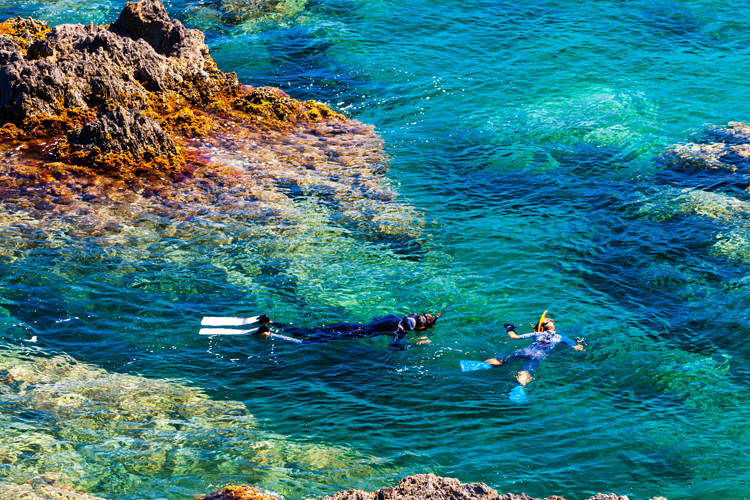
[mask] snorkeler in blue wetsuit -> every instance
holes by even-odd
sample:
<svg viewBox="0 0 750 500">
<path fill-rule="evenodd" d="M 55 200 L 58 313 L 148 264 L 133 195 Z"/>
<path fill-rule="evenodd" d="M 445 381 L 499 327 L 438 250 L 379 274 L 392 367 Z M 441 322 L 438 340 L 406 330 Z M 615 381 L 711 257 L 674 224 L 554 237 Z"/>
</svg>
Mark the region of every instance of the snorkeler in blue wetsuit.
<svg viewBox="0 0 750 500">
<path fill-rule="evenodd" d="M 269 325 L 282 330 L 287 334 L 300 339 L 302 343 L 318 343 L 350 338 L 366 338 L 392 334 L 393 338 L 389 344 L 389 348 L 399 350 L 405 350 L 410 346 L 402 341 L 408 332 L 413 331 L 419 332 L 433 327 L 440 315 L 422 314 L 412 314 L 403 317 L 391 315 L 376 319 L 366 324 L 344 322 L 326 326 L 307 328 L 291 326 L 276 322 L 270 322 Z M 265 325 L 259 329 L 257 333 L 263 335 L 270 335 L 270 329 Z M 416 345 L 431 343 L 428 339 L 420 338 Z"/>
<path fill-rule="evenodd" d="M 534 379 L 530 372 L 535 369 L 557 344 L 563 342 L 571 346 L 577 351 L 583 350 L 583 346 L 568 338 L 556 333 L 554 323 L 551 317 L 541 320 L 537 331 L 519 336 L 515 331 L 515 326 L 511 324 L 504 325 L 508 334 L 511 339 L 534 338 L 533 342 L 529 346 L 506 355 L 486 360 L 486 362 L 495 366 L 499 366 L 515 360 L 524 360 L 524 364 L 516 377 L 520 386 L 524 386 Z"/>
</svg>

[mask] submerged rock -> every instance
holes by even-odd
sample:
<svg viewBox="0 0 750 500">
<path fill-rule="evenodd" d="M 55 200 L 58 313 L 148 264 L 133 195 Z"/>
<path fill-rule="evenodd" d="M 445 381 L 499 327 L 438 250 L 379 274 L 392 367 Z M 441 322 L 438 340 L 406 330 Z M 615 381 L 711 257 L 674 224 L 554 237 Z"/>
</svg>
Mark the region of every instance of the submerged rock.
<svg viewBox="0 0 750 500">
<path fill-rule="evenodd" d="M 725 127 L 713 127 L 703 132 L 696 142 L 674 147 L 664 152 L 659 158 L 661 162 L 671 167 L 700 170 L 705 169 L 721 169 L 733 172 L 750 166 L 750 126 L 740 122 L 731 122 Z"/>
<path fill-rule="evenodd" d="M 71 484 L 61 474 L 55 474 L 56 478 L 49 475 L 40 476 L 32 479 L 23 484 L 0 483 L 0 500 L 47 500 L 51 499 L 60 500 L 102 500 L 101 498 L 89 495 L 84 491 L 77 488 Z"/>
<path fill-rule="evenodd" d="M 153 483 L 177 481 L 186 476 L 206 476 L 223 482 L 240 474 L 258 484 L 275 484 L 292 481 L 296 469 L 315 470 L 332 475 L 360 470 L 364 473 L 375 473 L 346 448 L 296 443 L 259 429 L 254 418 L 242 402 L 213 400 L 201 390 L 176 380 L 156 380 L 143 377 L 109 372 L 94 366 L 77 362 L 64 355 L 30 355 L 27 350 L 1 346 L 0 351 L 0 404 L 3 408 L 3 417 L 0 421 L 0 473 L 4 482 L 0 487 L 0 498 L 67 498 L 90 499 L 83 492 L 97 492 L 106 497 L 108 492 L 139 491 L 145 478 Z M 49 484 L 44 477 L 58 481 Z M 69 491 L 63 494 L 53 489 Z"/>
</svg>

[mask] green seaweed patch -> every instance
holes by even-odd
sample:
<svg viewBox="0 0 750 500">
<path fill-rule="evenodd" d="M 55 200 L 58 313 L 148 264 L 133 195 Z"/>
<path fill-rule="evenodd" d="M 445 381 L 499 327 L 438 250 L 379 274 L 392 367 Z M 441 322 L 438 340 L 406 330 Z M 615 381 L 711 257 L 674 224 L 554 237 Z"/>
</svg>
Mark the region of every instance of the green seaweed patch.
<svg viewBox="0 0 750 500">
<path fill-rule="evenodd" d="M 197 500 L 278 500 L 278 498 L 267 493 L 257 488 L 246 485 L 240 485 L 238 486 L 228 486 L 220 490 L 215 491 L 208 495 L 201 495 L 195 498 Z"/>
<path fill-rule="evenodd" d="M 141 154 L 135 155 L 129 152 L 103 152 L 98 146 L 82 149 L 77 149 L 69 144 L 66 139 L 61 139 L 53 149 L 53 153 L 63 160 L 75 165 L 87 166 L 102 174 L 118 177 L 129 183 L 141 182 L 143 177 L 149 178 L 170 177 L 180 174 L 187 175 L 184 155 L 180 153 L 171 157 L 162 156 L 150 150 L 146 150 Z"/>
<path fill-rule="evenodd" d="M 19 47 L 25 56 L 29 48 L 34 41 L 40 40 L 45 38 L 50 30 L 49 26 L 42 21 L 35 20 L 31 18 L 25 19 L 19 17 L 8 19 L 0 24 L 0 35 L 9 36 Z"/>
</svg>

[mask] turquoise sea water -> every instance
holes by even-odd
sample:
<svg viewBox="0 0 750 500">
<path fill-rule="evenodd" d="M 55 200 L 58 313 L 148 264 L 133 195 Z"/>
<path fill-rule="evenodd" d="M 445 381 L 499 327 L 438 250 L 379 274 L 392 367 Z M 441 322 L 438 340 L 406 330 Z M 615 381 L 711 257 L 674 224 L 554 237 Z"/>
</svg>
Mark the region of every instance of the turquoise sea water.
<svg viewBox="0 0 750 500">
<path fill-rule="evenodd" d="M 166 2 L 169 15 L 202 32 L 220 69 L 236 72 L 243 84 L 277 86 L 298 99 L 315 99 L 376 128 L 390 158 L 383 182 L 397 193 L 390 222 L 409 228 L 409 238 L 386 238 L 367 224 L 350 224 L 341 207 L 321 196 L 295 194 L 292 216 L 249 221 L 236 212 L 219 221 L 144 221 L 124 231 L 81 237 L 65 224 L 39 223 L 2 212 L 0 231 L 0 327 L 4 353 L 42 359 L 63 353 L 88 366 L 159 381 L 176 379 L 218 401 L 239 402 L 255 419 L 252 433 L 230 417 L 216 433 L 123 431 L 116 446 L 79 424 L 54 422 L 45 408 L 23 409 L 23 401 L 0 405 L 0 426 L 19 443 L 31 432 L 44 444 L 24 451 L 0 472 L 11 479 L 15 467 L 70 474 L 91 493 L 114 499 L 183 499 L 230 484 L 249 483 L 296 500 L 351 488 L 370 490 L 390 485 L 407 474 L 432 472 L 510 492 L 583 499 L 598 492 L 614 492 L 638 500 L 658 495 L 673 499 L 750 499 L 748 313 L 750 262 L 747 178 L 741 171 L 697 173 L 667 168 L 655 157 L 712 125 L 745 120 L 750 101 L 750 34 L 744 2 L 684 1 L 405 2 L 302 0 L 259 3 L 215 0 Z M 298 346 L 249 337 L 198 337 L 201 317 L 269 314 L 280 321 L 314 325 L 425 311 L 443 311 L 431 345 L 402 352 L 389 352 L 386 338 Z M 504 335 L 503 322 L 533 322 L 546 308 L 562 333 L 589 340 L 583 354 L 559 345 L 537 371 L 526 406 L 508 401 L 515 367 L 461 374 L 459 359 L 481 359 L 525 345 Z M 0 16 L 32 16 L 50 22 L 113 22 L 125 2 L 92 1 L 0 1 Z M 62 469 L 44 456 L 75 451 L 78 465 Z M 379 204 L 367 216 L 379 218 Z"/>
</svg>

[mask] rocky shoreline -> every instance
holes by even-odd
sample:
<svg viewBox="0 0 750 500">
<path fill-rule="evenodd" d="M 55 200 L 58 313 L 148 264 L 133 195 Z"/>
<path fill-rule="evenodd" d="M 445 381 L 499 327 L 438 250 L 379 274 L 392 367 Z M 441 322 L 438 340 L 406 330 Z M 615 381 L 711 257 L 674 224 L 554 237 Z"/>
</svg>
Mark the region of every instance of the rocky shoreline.
<svg viewBox="0 0 750 500">
<path fill-rule="evenodd" d="M 540 500 L 524 494 L 516 494 L 510 493 L 502 494 L 482 483 L 465 484 L 454 478 L 439 477 L 433 474 L 419 474 L 403 478 L 395 487 L 388 487 L 372 492 L 357 490 L 342 491 L 326 497 L 322 500 Z M 208 495 L 198 497 L 198 500 L 278 500 L 273 496 L 258 489 L 244 485 L 228 487 Z M 585 500 L 629 500 L 627 496 L 599 493 Z M 550 496 L 542 500 L 566 500 L 562 496 Z M 650 500 L 667 500 L 662 497 L 655 497 Z"/>
</svg>

